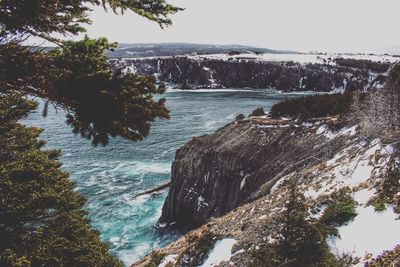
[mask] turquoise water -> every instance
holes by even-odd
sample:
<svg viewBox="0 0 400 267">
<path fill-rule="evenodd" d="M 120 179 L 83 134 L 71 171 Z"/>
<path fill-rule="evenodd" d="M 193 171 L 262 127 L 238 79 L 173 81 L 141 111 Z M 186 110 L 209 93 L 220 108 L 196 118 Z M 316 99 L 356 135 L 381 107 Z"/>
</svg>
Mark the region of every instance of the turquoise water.
<svg viewBox="0 0 400 267">
<path fill-rule="evenodd" d="M 131 264 L 142 257 L 153 249 L 165 245 L 178 237 L 179 233 L 174 232 L 166 233 L 160 233 L 154 227 L 161 213 L 161 208 L 167 192 L 134 198 L 136 194 L 164 183 L 170 179 L 170 167 L 175 155 L 175 151 L 193 137 L 210 133 L 231 121 L 240 113 L 247 115 L 257 107 L 263 107 L 267 111 L 276 102 L 296 95 L 274 93 L 269 91 L 231 90 L 201 90 L 199 91 L 168 91 L 164 96 L 167 100 L 167 105 L 171 112 L 171 120 L 157 120 L 154 124 L 148 138 L 143 141 L 135 143 L 119 138 L 112 139 L 107 147 L 92 147 L 88 141 L 78 137 L 73 134 L 70 127 L 65 124 L 65 115 L 61 110 L 56 111 L 49 108 L 49 114 L 45 119 L 41 115 L 41 110 L 29 116 L 24 122 L 45 129 L 41 137 L 48 142 L 47 146 L 51 148 L 61 148 L 63 153 L 61 159 L 64 169 L 70 173 L 71 177 L 77 184 L 77 190 L 88 198 L 85 208 L 89 214 L 93 226 L 101 232 L 101 238 L 110 244 L 111 252 L 119 257 L 126 265 Z"/>
</svg>

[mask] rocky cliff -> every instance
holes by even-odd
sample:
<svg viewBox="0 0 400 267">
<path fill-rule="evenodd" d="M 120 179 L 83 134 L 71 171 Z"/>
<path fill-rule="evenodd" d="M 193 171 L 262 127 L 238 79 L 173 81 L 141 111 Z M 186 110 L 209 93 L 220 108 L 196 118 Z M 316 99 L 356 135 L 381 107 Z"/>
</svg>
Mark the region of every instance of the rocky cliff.
<svg viewBox="0 0 400 267">
<path fill-rule="evenodd" d="M 389 67 L 389 62 L 377 62 L 369 60 L 353 60 L 338 58 L 321 58 L 305 61 L 301 58 L 292 58 L 298 61 L 284 60 L 275 60 L 253 57 L 253 55 L 231 55 L 225 55 L 221 57 L 191 56 L 113 60 L 114 64 L 124 64 L 131 71 L 138 74 L 155 75 L 159 81 L 170 84 L 177 88 L 185 89 L 208 88 L 271 88 L 283 91 L 313 91 L 354 90 L 362 88 L 366 90 L 384 83 L 385 74 Z M 296 62 L 302 60 L 304 62 Z"/>
<path fill-rule="evenodd" d="M 211 218 L 220 216 L 243 203 L 267 193 L 269 189 L 277 180 L 286 175 L 305 166 L 316 164 L 331 157 L 335 151 L 342 149 L 345 144 L 342 137 L 326 141 L 323 136 L 310 135 L 310 129 L 305 126 L 312 122 L 304 122 L 300 124 L 290 120 L 277 121 L 273 119 L 256 117 L 232 123 L 212 134 L 194 138 L 184 146 L 177 151 L 175 161 L 173 162 L 171 184 L 160 221 L 161 224 L 177 223 L 178 225 L 191 224 L 203 224 Z M 333 128 L 345 123 L 338 118 L 321 118 L 320 122 L 324 121 Z M 260 192 L 255 192 L 262 184 L 263 187 Z"/>
<path fill-rule="evenodd" d="M 370 204 L 382 196 L 383 189 L 388 182 L 387 174 L 394 150 L 394 144 L 378 139 L 373 140 L 361 138 L 356 124 L 344 121 L 337 117 L 320 118 L 301 123 L 289 120 L 274 120 L 263 117 L 254 117 L 230 124 L 213 134 L 195 138 L 177 152 L 176 159 L 173 165 L 172 182 L 160 221 L 165 223 L 176 222 L 180 224 L 195 223 L 204 225 L 164 248 L 149 255 L 133 266 L 261 266 L 254 263 L 256 255 L 281 238 L 282 232 L 278 229 L 285 229 L 282 224 L 287 216 L 288 205 L 293 187 L 305 198 L 309 210 L 305 219 L 307 223 L 314 222 L 319 225 L 331 216 L 336 216 L 350 205 L 354 205 L 354 219 L 343 226 L 338 223 L 332 224 L 331 236 L 326 241 L 331 252 L 338 257 L 345 253 L 356 258 L 334 265 L 323 266 L 359 266 L 364 263 L 368 266 L 389 266 L 387 265 L 374 265 L 371 259 L 386 249 L 391 250 L 400 241 L 393 233 L 400 230 L 400 226 L 396 220 L 398 216 L 389 205 L 378 214 Z M 329 206 L 344 192 L 356 202 L 342 206 Z M 388 191 L 399 190 L 393 183 Z"/>
</svg>

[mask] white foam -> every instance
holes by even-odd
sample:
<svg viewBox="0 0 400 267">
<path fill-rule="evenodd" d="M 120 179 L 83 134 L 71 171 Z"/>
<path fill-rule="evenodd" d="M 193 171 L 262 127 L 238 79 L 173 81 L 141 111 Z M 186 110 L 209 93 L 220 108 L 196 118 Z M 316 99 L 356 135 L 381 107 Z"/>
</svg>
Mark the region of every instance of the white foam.
<svg viewBox="0 0 400 267">
<path fill-rule="evenodd" d="M 140 260 L 142 256 L 144 256 L 151 248 L 149 244 L 143 243 L 142 244 L 138 246 L 132 250 L 122 250 L 118 253 L 118 257 L 125 265 L 126 266 L 130 266 L 131 264 Z"/>
<path fill-rule="evenodd" d="M 171 164 L 170 163 L 150 162 L 137 162 L 134 167 L 132 167 L 136 172 L 143 173 L 161 173 L 166 174 L 170 173 L 171 168 Z"/>
<path fill-rule="evenodd" d="M 174 92 L 201 93 L 211 93 L 216 92 L 214 93 L 221 92 L 260 92 L 260 90 L 244 89 L 234 89 L 226 88 L 208 89 L 194 89 L 190 90 L 184 89 L 177 89 L 169 88 L 165 91 L 170 92 Z"/>
</svg>

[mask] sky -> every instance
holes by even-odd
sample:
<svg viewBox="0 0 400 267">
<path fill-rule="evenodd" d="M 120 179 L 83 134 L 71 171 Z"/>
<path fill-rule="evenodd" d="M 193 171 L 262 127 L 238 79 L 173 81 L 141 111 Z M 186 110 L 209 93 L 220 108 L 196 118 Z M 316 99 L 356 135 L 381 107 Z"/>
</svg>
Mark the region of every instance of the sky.
<svg viewBox="0 0 400 267">
<path fill-rule="evenodd" d="M 400 0 L 395 0 L 173 0 L 168 2 L 186 9 L 171 17 L 173 25 L 163 30 L 157 24 L 128 11 L 124 16 L 113 14 L 110 10 L 107 14 L 102 8 L 95 8 L 90 16 L 94 23 L 87 27 L 89 36 L 94 37 L 106 36 L 110 41 L 125 43 L 164 42 L 182 42 L 212 44 L 239 44 L 285 50 L 292 50 L 304 52 L 314 51 L 329 52 L 351 52 L 400 53 Z"/>
</svg>

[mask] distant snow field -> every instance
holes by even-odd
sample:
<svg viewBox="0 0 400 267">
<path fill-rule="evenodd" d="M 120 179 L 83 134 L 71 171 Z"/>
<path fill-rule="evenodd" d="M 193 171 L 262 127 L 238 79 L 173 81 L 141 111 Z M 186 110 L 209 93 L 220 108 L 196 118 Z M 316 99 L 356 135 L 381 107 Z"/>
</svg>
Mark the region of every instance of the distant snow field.
<svg viewBox="0 0 400 267">
<path fill-rule="evenodd" d="M 195 60 L 198 59 L 203 59 L 226 60 L 230 59 L 245 60 L 272 61 L 270 62 L 286 62 L 291 61 L 300 63 L 304 64 L 311 63 L 317 63 L 321 64 L 329 61 L 333 64 L 332 60 L 336 58 L 348 58 L 361 59 L 375 61 L 388 62 L 393 63 L 400 60 L 400 58 L 388 55 L 379 55 L 357 54 L 300 54 L 292 53 L 288 54 L 268 53 L 262 54 L 247 53 L 243 54 L 234 55 L 224 54 L 220 54 L 202 55 L 190 56 L 188 57 Z"/>
</svg>

